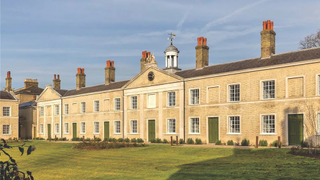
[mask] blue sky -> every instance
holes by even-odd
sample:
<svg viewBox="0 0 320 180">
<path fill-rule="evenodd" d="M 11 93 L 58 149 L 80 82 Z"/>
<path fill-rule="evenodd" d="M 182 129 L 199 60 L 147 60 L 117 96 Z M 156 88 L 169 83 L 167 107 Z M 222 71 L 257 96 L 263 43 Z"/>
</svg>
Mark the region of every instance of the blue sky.
<svg viewBox="0 0 320 180">
<path fill-rule="evenodd" d="M 24 78 L 38 79 L 39 86 L 43 88 L 48 84 L 52 84 L 53 74 L 60 74 L 61 84 L 61 89 L 74 89 L 76 85 L 76 77 L 77 67 L 85 68 L 86 80 L 86 86 L 104 84 L 104 69 L 107 60 L 115 60 L 116 74 L 116 81 L 126 80 L 130 79 L 140 72 L 140 64 L 141 52 L 145 50 L 155 54 L 158 67 L 164 68 L 164 51 L 170 43 L 167 39 L 168 33 L 172 32 L 177 34 L 174 44 L 179 50 L 179 67 L 183 69 L 195 68 L 195 47 L 197 43 L 197 37 L 202 36 L 208 38 L 209 54 L 209 65 L 217 64 L 257 57 L 260 57 L 260 32 L 262 28 L 262 22 L 269 19 L 273 21 L 276 34 L 276 53 L 280 53 L 298 50 L 300 41 L 307 35 L 314 33 L 320 28 L 320 0 L 314 0 L 259 0 L 228 0 L 224 1 L 218 0 L 169 0 L 97 0 L 93 1 L 75 0 L 29 0 L 31 1 L 17 0 L 13 1 L 1 1 L 1 45 L 0 78 L 1 90 L 5 87 L 6 72 L 11 71 L 13 88 L 17 89 L 23 87 Z"/>
</svg>

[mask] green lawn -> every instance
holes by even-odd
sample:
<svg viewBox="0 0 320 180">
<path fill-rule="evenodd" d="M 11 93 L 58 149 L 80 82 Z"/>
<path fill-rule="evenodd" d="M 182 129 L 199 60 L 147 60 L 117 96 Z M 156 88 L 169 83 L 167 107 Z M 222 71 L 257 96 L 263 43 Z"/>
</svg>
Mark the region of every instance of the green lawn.
<svg viewBox="0 0 320 180">
<path fill-rule="evenodd" d="M 209 148 L 171 147 L 168 145 L 150 145 L 146 147 L 129 148 L 105 150 L 78 150 L 72 149 L 73 144 L 65 143 L 52 143 L 41 141 L 28 142 L 38 148 L 28 156 L 26 155 L 20 156 L 18 148 L 8 151 L 16 160 L 21 170 L 25 172 L 28 170 L 32 172 L 36 180 L 65 179 L 75 179 L 79 180 L 86 179 L 181 179 L 185 180 L 190 179 L 320 179 L 320 160 L 286 154 L 290 149 L 261 148 L 259 149 L 225 149 L 219 148 L 215 149 Z M 6 157 L 2 152 L 0 157 L 3 161 Z"/>
</svg>

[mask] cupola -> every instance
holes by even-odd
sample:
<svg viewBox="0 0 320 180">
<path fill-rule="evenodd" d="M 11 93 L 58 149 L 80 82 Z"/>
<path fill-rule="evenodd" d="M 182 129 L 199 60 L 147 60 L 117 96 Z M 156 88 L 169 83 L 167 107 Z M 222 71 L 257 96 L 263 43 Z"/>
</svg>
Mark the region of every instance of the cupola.
<svg viewBox="0 0 320 180">
<path fill-rule="evenodd" d="M 165 69 L 166 71 L 174 73 L 175 72 L 180 70 L 182 70 L 178 68 L 178 58 L 179 50 L 173 45 L 173 41 L 175 34 L 171 33 L 170 32 L 170 37 L 168 39 L 172 40 L 171 41 L 170 47 L 169 45 L 164 52 L 165 54 L 165 63 L 166 67 Z"/>
</svg>

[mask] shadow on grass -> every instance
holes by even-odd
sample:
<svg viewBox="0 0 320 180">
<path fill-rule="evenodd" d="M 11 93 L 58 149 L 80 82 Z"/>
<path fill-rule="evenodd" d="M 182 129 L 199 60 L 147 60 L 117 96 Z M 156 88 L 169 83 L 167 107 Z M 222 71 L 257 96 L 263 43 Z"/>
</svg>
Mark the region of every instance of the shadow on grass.
<svg viewBox="0 0 320 180">
<path fill-rule="evenodd" d="M 194 163 L 186 164 L 179 166 L 180 170 L 168 178 L 169 180 L 174 179 L 181 179 L 185 180 L 190 179 L 310 179 L 315 179 L 319 178 L 320 162 L 319 160 L 315 160 L 311 158 L 299 157 L 287 154 L 288 149 L 277 149 L 273 148 L 259 149 L 239 149 L 235 148 L 233 155 Z"/>
</svg>

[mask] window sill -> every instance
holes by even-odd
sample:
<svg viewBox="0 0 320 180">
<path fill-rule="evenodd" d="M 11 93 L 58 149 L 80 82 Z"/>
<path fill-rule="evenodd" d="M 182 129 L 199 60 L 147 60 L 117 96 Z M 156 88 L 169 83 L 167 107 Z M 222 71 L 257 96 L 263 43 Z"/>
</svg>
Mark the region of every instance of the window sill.
<svg viewBox="0 0 320 180">
<path fill-rule="evenodd" d="M 114 133 L 114 135 L 121 135 L 121 133 Z"/>
<path fill-rule="evenodd" d="M 230 103 L 237 103 L 241 101 L 239 101 L 227 101 Z"/>
<path fill-rule="evenodd" d="M 54 133 L 54 135 L 59 135 L 61 133 Z"/>
<path fill-rule="evenodd" d="M 274 100 L 276 98 L 269 98 L 267 99 L 261 99 L 259 100 L 265 101 L 270 100 Z"/>
<path fill-rule="evenodd" d="M 181 133 L 163 133 L 163 135 L 179 135 Z"/>
<path fill-rule="evenodd" d="M 278 134 L 276 133 L 261 133 L 258 135 L 265 135 L 263 136 L 269 135 L 274 136 Z"/>
<path fill-rule="evenodd" d="M 70 134 L 68 133 L 63 133 L 66 134 Z"/>
<path fill-rule="evenodd" d="M 188 135 L 200 135 L 200 133 L 188 133 Z"/>
<path fill-rule="evenodd" d="M 12 134 L 1 134 L 5 136 L 10 136 Z"/>
<path fill-rule="evenodd" d="M 133 135 L 140 135 L 140 133 L 128 133 L 126 134 Z"/>
<path fill-rule="evenodd" d="M 199 105 L 201 104 L 190 104 L 188 105 L 193 106 Z"/>
<path fill-rule="evenodd" d="M 242 133 L 227 133 L 227 135 L 242 135 Z"/>
<path fill-rule="evenodd" d="M 100 135 L 99 131 L 98 133 L 93 133 L 93 135 Z"/>
<path fill-rule="evenodd" d="M 85 135 L 87 133 L 80 133 L 80 135 Z"/>
</svg>

